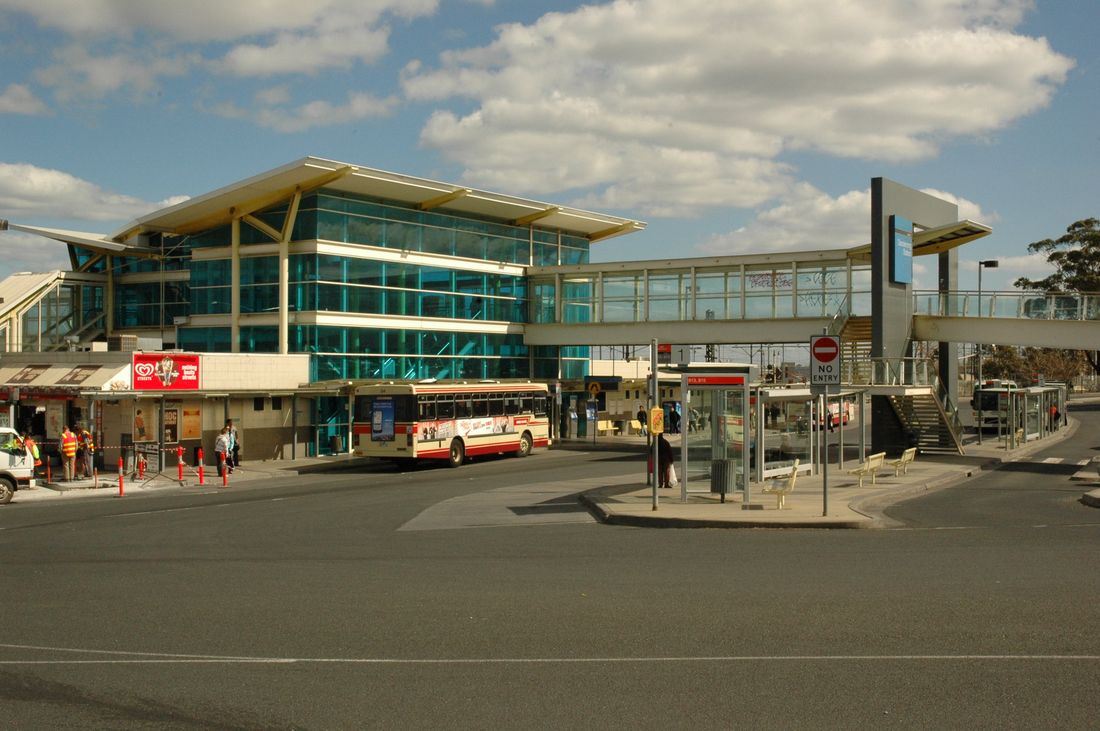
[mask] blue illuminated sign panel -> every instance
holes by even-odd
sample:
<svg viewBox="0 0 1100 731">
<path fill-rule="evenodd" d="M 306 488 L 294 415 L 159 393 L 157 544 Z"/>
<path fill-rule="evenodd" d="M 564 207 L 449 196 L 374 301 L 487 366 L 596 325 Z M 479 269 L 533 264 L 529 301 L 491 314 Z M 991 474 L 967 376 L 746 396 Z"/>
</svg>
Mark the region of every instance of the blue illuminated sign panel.
<svg viewBox="0 0 1100 731">
<path fill-rule="evenodd" d="M 890 278 L 893 283 L 912 284 L 913 278 L 913 247 L 912 243 L 913 225 L 911 221 L 902 217 L 892 215 L 889 220 L 890 228 Z"/>
</svg>

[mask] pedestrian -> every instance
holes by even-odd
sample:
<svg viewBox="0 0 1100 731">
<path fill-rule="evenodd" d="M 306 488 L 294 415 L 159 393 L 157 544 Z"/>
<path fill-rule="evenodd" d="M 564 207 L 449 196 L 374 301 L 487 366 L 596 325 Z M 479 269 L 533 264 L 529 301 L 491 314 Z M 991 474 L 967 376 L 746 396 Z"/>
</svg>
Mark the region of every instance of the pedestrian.
<svg viewBox="0 0 1100 731">
<path fill-rule="evenodd" d="M 22 434 L 22 441 L 27 453 L 33 460 L 33 475 L 37 476 L 42 465 L 40 450 L 34 439 L 25 430 Z"/>
<path fill-rule="evenodd" d="M 93 436 L 86 428 L 81 428 L 77 436 L 78 440 L 78 458 L 76 467 L 82 477 L 91 477 L 93 472 L 94 448 L 95 448 Z"/>
<path fill-rule="evenodd" d="M 226 421 L 226 427 L 228 430 L 229 441 L 228 450 L 228 463 L 235 468 L 239 467 L 240 442 L 239 437 L 239 433 L 231 418 Z"/>
<path fill-rule="evenodd" d="M 1049 411 L 1050 431 L 1053 431 L 1057 429 L 1060 418 L 1060 413 L 1056 404 L 1050 404 Z"/>
<path fill-rule="evenodd" d="M 671 445 L 666 438 L 664 433 L 660 433 L 657 438 L 658 468 L 658 484 L 660 488 L 668 488 L 672 487 L 671 480 L 671 472 L 673 460 L 673 453 Z"/>
<path fill-rule="evenodd" d="M 680 434 L 680 415 L 675 404 L 672 404 L 670 408 L 669 417 L 669 433 L 676 434 Z"/>
<path fill-rule="evenodd" d="M 78 440 L 75 434 L 70 430 L 69 426 L 66 425 L 61 435 L 60 443 L 61 453 L 64 470 L 64 478 L 66 482 L 75 480 L 75 464 L 78 447 Z"/>
<path fill-rule="evenodd" d="M 638 410 L 636 416 L 642 435 L 648 435 L 648 428 L 647 415 L 640 402 L 638 405 Z"/>
<path fill-rule="evenodd" d="M 216 438 L 215 443 L 215 451 L 218 461 L 218 477 L 223 476 L 223 471 L 227 471 L 230 475 L 233 470 L 230 462 L 229 435 L 229 427 L 225 426 L 220 432 Z"/>
</svg>

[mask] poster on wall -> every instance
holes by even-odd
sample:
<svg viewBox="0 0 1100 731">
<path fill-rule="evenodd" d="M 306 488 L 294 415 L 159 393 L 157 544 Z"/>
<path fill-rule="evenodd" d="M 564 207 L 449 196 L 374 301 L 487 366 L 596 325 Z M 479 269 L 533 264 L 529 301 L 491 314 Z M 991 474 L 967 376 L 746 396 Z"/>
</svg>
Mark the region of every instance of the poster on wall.
<svg viewBox="0 0 1100 731">
<path fill-rule="evenodd" d="M 188 440 L 201 438 L 201 408 L 183 408 L 182 413 L 182 439 Z"/>
<path fill-rule="evenodd" d="M 149 408 L 141 407 L 135 409 L 133 417 L 133 440 L 135 443 L 144 442 L 155 442 L 157 437 L 159 417 L 155 408 Z"/>
<path fill-rule="evenodd" d="M 200 386 L 200 362 L 201 356 L 188 354 L 156 354 L 134 353 L 132 365 L 133 390 L 198 390 Z"/>
<path fill-rule="evenodd" d="M 164 442 L 168 444 L 174 444 L 179 442 L 178 435 L 179 410 L 174 408 L 166 408 L 164 414 Z"/>
<path fill-rule="evenodd" d="M 64 421 L 65 415 L 64 408 L 66 402 L 58 401 L 50 401 L 46 403 L 46 434 L 47 438 L 55 439 L 59 438 L 65 425 Z"/>
</svg>

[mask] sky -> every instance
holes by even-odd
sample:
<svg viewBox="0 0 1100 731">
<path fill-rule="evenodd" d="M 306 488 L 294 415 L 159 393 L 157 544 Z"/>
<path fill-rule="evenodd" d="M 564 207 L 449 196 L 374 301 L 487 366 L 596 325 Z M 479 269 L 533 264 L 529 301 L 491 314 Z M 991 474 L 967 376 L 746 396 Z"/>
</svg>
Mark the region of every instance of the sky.
<svg viewBox="0 0 1100 731">
<path fill-rule="evenodd" d="M 1100 215 L 1100 99 L 1097 0 L 622 0 L 584 4 L 562 0 L 189 0 L 173 4 L 140 0 L 0 0 L 0 217 L 18 223 L 109 234 L 140 215 L 310 155 L 645 221 L 647 230 L 594 244 L 591 260 L 599 262 L 847 247 L 870 241 L 870 178 L 881 176 L 958 201 L 961 216 L 990 225 L 995 233 L 960 249 L 961 286 L 976 288 L 978 260 L 997 258 L 1001 267 L 983 270 L 983 289 L 1011 289 L 1016 277 L 1042 277 L 1051 270 L 1026 244 L 1062 234 L 1073 221 Z M 0 233 L 0 275 L 69 267 L 63 244 L 14 232 Z M 935 287 L 935 261 L 916 259 L 916 288 Z"/>
</svg>

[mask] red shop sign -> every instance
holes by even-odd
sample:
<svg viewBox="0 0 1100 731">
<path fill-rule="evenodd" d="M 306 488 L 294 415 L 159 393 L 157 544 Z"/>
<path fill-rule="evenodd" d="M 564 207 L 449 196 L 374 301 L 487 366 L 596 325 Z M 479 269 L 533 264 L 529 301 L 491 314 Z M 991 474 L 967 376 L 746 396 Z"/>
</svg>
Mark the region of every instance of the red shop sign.
<svg viewBox="0 0 1100 731">
<path fill-rule="evenodd" d="M 198 390 L 200 386 L 200 355 L 165 354 L 141 354 L 135 353 L 133 357 L 132 374 L 133 390 Z"/>
</svg>

